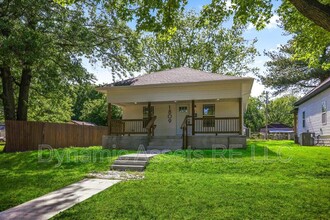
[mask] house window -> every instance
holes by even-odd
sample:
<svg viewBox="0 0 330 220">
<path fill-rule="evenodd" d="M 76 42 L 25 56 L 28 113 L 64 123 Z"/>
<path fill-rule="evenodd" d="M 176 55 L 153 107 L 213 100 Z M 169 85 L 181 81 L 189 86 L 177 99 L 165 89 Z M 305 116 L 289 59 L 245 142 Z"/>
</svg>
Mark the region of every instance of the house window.
<svg viewBox="0 0 330 220">
<path fill-rule="evenodd" d="M 203 126 L 206 127 L 215 127 L 215 105 L 213 104 L 206 104 L 204 105 L 203 106 Z"/>
<path fill-rule="evenodd" d="M 144 129 L 147 125 L 149 121 L 148 106 L 143 106 L 143 127 Z M 154 106 L 151 106 L 151 117 L 155 116 L 154 115 Z"/>
<path fill-rule="evenodd" d="M 323 101 L 322 104 L 322 117 L 321 115 L 322 119 L 322 124 L 325 125 L 327 124 L 327 107 L 326 103 L 327 105 L 326 101 Z"/>
<path fill-rule="evenodd" d="M 305 127 L 305 111 L 303 111 L 302 114 L 302 126 Z"/>
<path fill-rule="evenodd" d="M 179 106 L 179 112 L 182 113 L 187 113 L 188 111 L 188 107 L 186 106 Z"/>
</svg>

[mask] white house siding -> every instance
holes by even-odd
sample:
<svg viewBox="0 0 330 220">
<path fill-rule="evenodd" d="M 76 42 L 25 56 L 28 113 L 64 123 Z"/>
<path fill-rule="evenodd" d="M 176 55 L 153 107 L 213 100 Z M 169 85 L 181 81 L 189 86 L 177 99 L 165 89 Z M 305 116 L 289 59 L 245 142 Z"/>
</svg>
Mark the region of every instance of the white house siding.
<svg viewBox="0 0 330 220">
<path fill-rule="evenodd" d="M 182 121 L 177 120 L 177 107 L 180 106 L 185 105 L 189 106 L 189 111 L 187 114 L 191 115 L 192 111 L 191 106 L 191 101 L 185 101 L 187 102 L 166 103 L 168 104 L 160 103 L 152 103 L 151 101 L 151 106 L 154 106 L 154 115 L 157 116 L 155 123 L 157 126 L 155 130 L 155 136 L 173 136 L 177 135 L 177 129 L 181 128 Z M 196 109 L 197 117 L 203 117 L 203 104 L 215 104 L 215 117 L 239 117 L 239 105 L 238 101 L 224 101 L 210 102 L 206 101 L 204 102 L 196 102 Z M 143 107 L 148 105 L 135 104 L 123 106 L 123 119 L 143 119 Z M 169 106 L 171 107 L 172 117 L 172 121 L 168 123 L 168 114 Z"/>
<path fill-rule="evenodd" d="M 305 102 L 300 105 L 299 104 L 298 115 L 298 124 L 297 128 L 299 140 L 300 144 L 301 142 L 300 137 L 301 133 L 309 131 L 309 132 L 314 133 L 315 133 L 316 137 L 317 135 L 326 136 L 330 137 L 330 87 L 322 92 Z M 327 122 L 326 124 L 322 124 L 322 104 L 325 100 L 327 107 Z M 303 122 L 302 124 L 303 119 L 302 115 L 305 110 L 305 127 L 303 127 Z"/>
</svg>

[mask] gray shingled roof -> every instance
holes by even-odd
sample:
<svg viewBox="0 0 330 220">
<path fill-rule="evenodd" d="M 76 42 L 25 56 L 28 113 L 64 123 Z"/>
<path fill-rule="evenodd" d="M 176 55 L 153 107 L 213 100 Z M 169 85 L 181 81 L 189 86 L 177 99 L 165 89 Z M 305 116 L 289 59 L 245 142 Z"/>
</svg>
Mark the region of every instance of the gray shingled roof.
<svg viewBox="0 0 330 220">
<path fill-rule="evenodd" d="M 130 86 L 143 85 L 166 84 L 185 83 L 202 82 L 222 80 L 238 79 L 242 79 L 242 77 L 234 76 L 230 76 L 212 73 L 202 71 L 184 67 L 176 68 L 168 70 L 161 71 L 143 75 L 133 78 L 116 82 L 107 86 Z"/>
<path fill-rule="evenodd" d="M 329 88 L 330 88 L 330 77 L 328 78 L 319 85 L 312 90 L 304 96 L 293 105 L 298 106 L 312 98 L 323 91 Z"/>
</svg>

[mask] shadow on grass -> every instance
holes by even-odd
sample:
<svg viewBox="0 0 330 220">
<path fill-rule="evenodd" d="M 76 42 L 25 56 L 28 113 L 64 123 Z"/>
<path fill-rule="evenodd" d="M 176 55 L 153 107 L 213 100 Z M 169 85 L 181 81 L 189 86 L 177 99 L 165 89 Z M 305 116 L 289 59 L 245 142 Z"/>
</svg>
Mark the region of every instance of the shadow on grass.
<svg viewBox="0 0 330 220">
<path fill-rule="evenodd" d="M 83 179 L 89 172 L 98 172 L 108 170 L 110 165 L 117 157 L 122 152 L 114 150 L 106 150 L 99 147 L 91 147 L 89 148 L 74 148 L 58 149 L 52 152 L 47 150 L 41 151 L 34 151 L 14 153 L 0 153 L 0 211 L 4 210 L 63 187 Z"/>
</svg>

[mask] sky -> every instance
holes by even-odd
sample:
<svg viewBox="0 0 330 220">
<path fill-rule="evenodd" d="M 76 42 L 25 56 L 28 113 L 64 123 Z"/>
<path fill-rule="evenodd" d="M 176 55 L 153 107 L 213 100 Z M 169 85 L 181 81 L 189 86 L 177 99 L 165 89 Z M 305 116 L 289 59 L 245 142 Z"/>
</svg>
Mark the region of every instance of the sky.
<svg viewBox="0 0 330 220">
<path fill-rule="evenodd" d="M 283 31 L 278 25 L 278 16 L 275 14 L 270 20 L 265 29 L 258 31 L 250 24 L 247 29 L 243 35 L 246 40 L 253 40 L 255 37 L 257 40 L 255 46 L 260 54 L 260 56 L 257 56 L 253 64 L 251 62 L 251 66 L 260 68 L 260 73 L 265 72 L 264 63 L 270 59 L 263 55 L 264 51 L 276 50 L 279 45 L 284 44 L 292 37 L 283 35 Z M 93 66 L 90 65 L 86 59 L 83 62 L 84 67 L 90 72 L 94 74 L 97 80 L 97 83 L 112 83 L 112 78 L 110 69 L 102 68 L 100 64 L 96 64 Z M 188 5 L 186 6 L 186 10 L 194 10 L 199 11 L 202 9 L 203 5 L 208 4 L 211 0 L 188 0 Z M 262 92 L 266 90 L 271 91 L 260 84 L 256 78 L 254 74 L 247 75 L 255 78 L 255 79 L 251 94 L 253 97 L 259 96 Z M 273 3 L 276 9 L 280 3 L 280 1 L 274 1 Z"/>
</svg>

